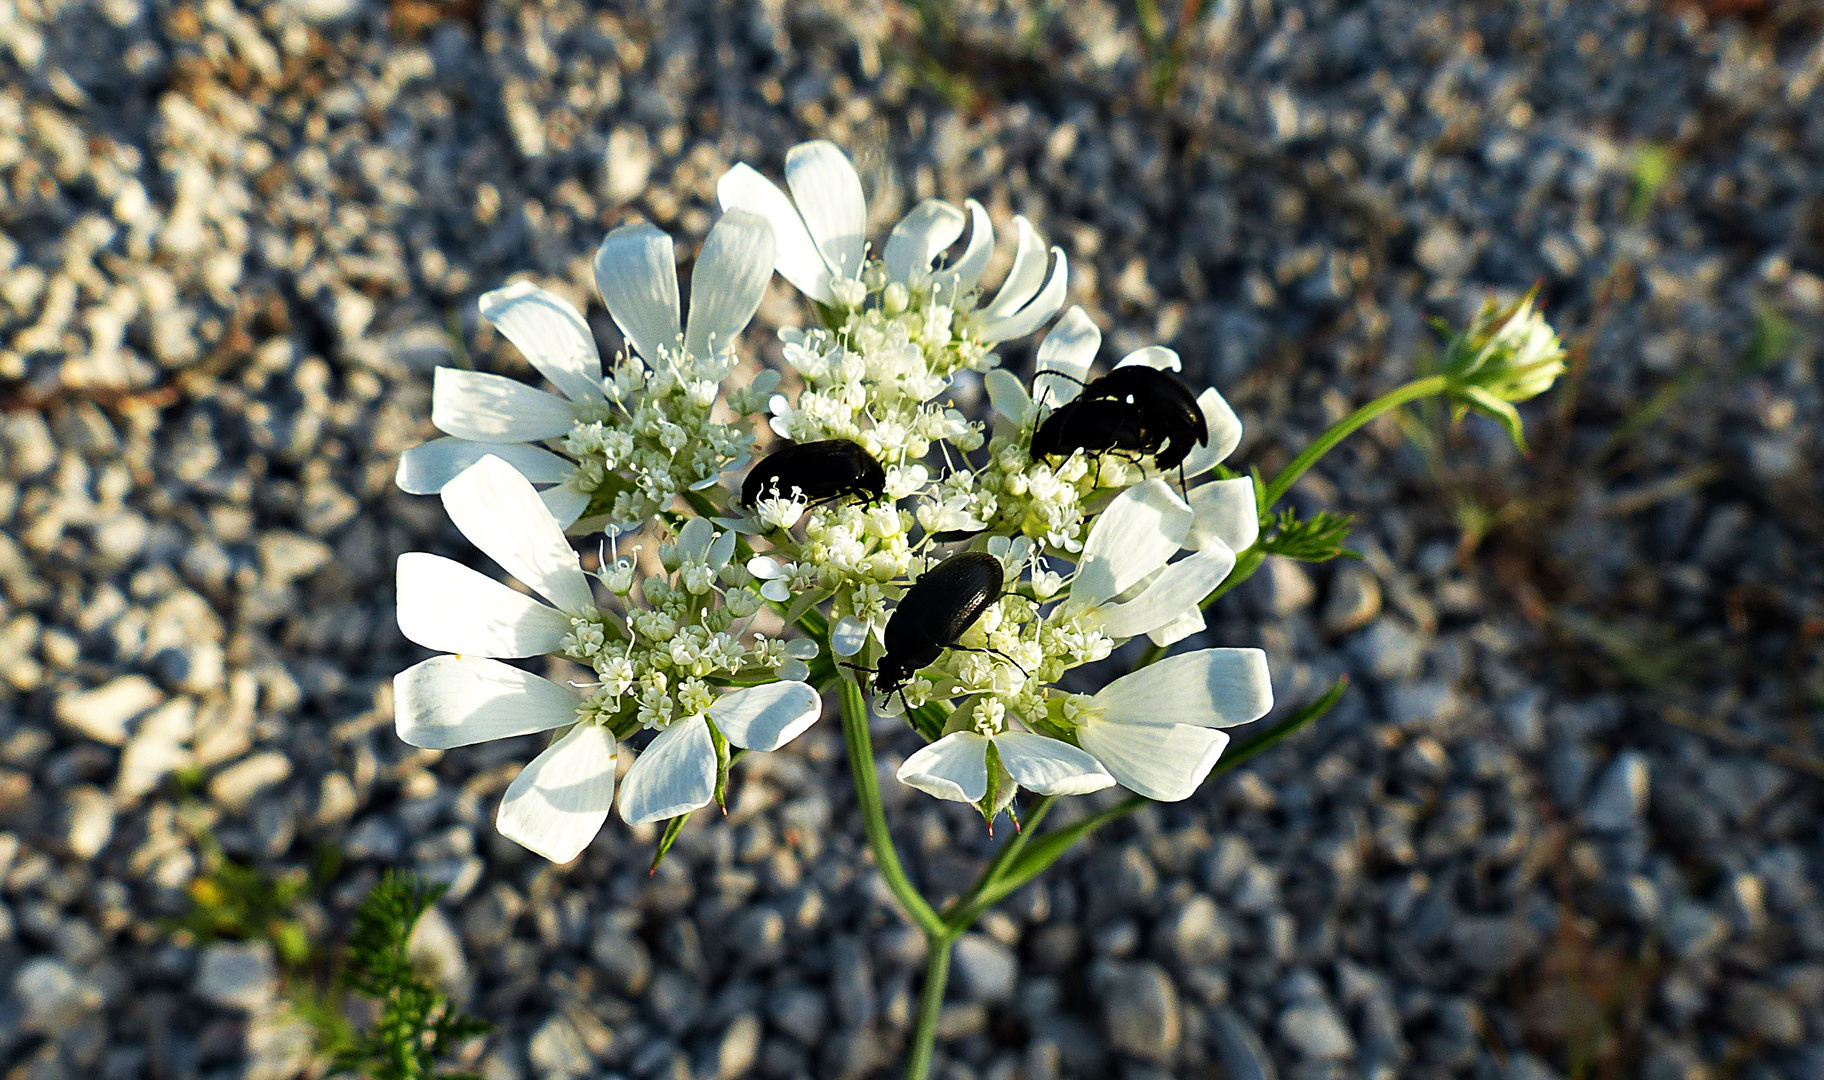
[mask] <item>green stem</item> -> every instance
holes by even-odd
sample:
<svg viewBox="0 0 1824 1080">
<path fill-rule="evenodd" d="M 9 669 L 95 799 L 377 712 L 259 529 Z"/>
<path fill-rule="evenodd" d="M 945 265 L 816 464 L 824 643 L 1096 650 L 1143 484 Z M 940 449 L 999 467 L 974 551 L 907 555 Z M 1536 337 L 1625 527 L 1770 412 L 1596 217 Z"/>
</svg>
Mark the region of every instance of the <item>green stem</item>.
<svg viewBox="0 0 1824 1080">
<path fill-rule="evenodd" d="M 1263 495 L 1261 511 L 1265 515 L 1308 469 L 1350 434 L 1382 414 L 1422 398 L 1444 392 L 1449 388 L 1449 380 L 1441 374 L 1415 380 L 1364 405 L 1326 430 L 1279 473 L 1267 487 Z"/>
<path fill-rule="evenodd" d="M 927 959 L 917 1018 L 906 1062 L 905 1080 L 925 1080 L 929 1070 L 946 990 L 954 935 L 947 933 L 933 936 L 927 932 Z"/>
<path fill-rule="evenodd" d="M 946 937 L 949 927 L 909 880 L 896 852 L 881 804 L 868 725 L 868 711 L 863 692 L 852 676 L 845 672 L 838 683 L 842 724 L 855 788 L 867 837 L 878 867 L 889 888 L 905 909 L 909 919 L 931 938 Z"/>
<path fill-rule="evenodd" d="M 1446 392 L 1450 385 L 1446 377 L 1439 375 L 1415 380 L 1365 404 L 1326 430 L 1265 486 L 1258 510 L 1263 519 L 1268 517 L 1277 503 L 1313 465 L 1348 436 L 1380 415 L 1428 396 Z M 1261 543 L 1267 538 L 1263 536 L 1238 556 L 1235 567 L 1219 586 L 1200 603 L 1206 609 L 1228 592 L 1250 578 L 1264 562 L 1265 554 Z M 1156 662 L 1165 655 L 1165 647 L 1149 645 L 1134 666 L 1134 671 Z"/>
<path fill-rule="evenodd" d="M 986 866 L 968 891 L 950 906 L 944 917 L 946 923 L 954 933 L 960 933 L 968 929 L 992 903 L 980 900 L 1019 856 L 1048 813 L 1055 800 L 1053 796 L 1043 795 L 1033 801 L 1020 831 L 1006 842 Z"/>
</svg>

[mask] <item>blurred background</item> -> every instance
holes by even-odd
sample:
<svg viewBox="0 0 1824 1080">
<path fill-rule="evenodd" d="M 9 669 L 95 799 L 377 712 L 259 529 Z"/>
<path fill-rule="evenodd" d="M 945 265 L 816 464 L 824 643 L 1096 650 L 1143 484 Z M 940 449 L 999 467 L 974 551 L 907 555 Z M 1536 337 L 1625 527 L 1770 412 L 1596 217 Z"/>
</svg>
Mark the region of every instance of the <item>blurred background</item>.
<svg viewBox="0 0 1824 1080">
<path fill-rule="evenodd" d="M 833 723 L 738 771 L 728 817 L 703 813 L 649 878 L 654 832 L 612 822 L 579 862 L 557 869 L 494 834 L 493 808 L 536 738 L 443 753 L 411 751 L 392 734 L 390 675 L 424 655 L 396 632 L 390 569 L 400 551 L 433 550 L 485 566 L 428 500 L 392 488 L 397 453 L 428 437 L 430 370 L 452 363 L 533 379 L 532 369 L 476 317 L 477 294 L 521 274 L 589 304 L 589 256 L 608 227 L 645 218 L 672 232 L 687 260 L 714 217 L 714 180 L 736 160 L 775 175 L 790 144 L 830 137 L 858 163 L 879 234 L 919 197 L 980 198 L 1001 226 L 1023 212 L 1072 259 L 1071 295 L 1106 331 L 1104 360 L 1159 341 L 1238 407 L 1248 433 L 1232 464 L 1271 472 L 1327 424 L 1421 370 L 1441 341 L 1429 324 L 1535 285 L 1572 352 L 1572 374 L 1526 410 L 1534 452 L 1523 458 L 1490 425 L 1420 412 L 1375 423 L 1298 485 L 1300 506 L 1358 513 L 1357 562 L 1272 564 L 1215 609 L 1203 644 L 1264 646 L 1286 711 L 1347 671 L 1353 688 L 1323 722 L 1197 796 L 1119 823 L 992 914 L 958 948 L 936 1074 L 952 1080 L 1370 1078 L 1753 1080 L 1824 1077 L 1824 496 L 1819 482 L 1824 275 L 1824 11 L 1815 0 L 1152 0 L 1010 3 L 13 0 L 0 7 L 0 1059 L 7 1078 L 282 1080 L 323 1073 L 310 1051 L 351 909 L 385 866 L 412 869 L 451 886 L 415 938 L 426 964 L 497 1031 L 459 1056 L 487 1080 L 889 1076 L 908 1025 L 920 948 L 867 863 Z M 906 795 L 889 774 L 917 742 L 904 732 L 880 743 L 897 840 L 927 893 L 967 879 L 990 846 L 974 811 Z M 776 360 L 773 328 L 805 317 L 779 281 L 746 345 Z M 619 342 L 598 301 L 588 308 L 605 350 Z"/>
</svg>

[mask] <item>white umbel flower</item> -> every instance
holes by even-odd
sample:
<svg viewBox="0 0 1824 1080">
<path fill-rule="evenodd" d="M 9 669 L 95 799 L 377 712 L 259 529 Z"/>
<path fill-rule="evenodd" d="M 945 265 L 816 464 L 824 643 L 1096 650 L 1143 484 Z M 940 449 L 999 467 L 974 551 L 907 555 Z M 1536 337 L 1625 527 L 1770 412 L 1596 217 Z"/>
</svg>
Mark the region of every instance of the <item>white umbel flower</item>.
<svg viewBox="0 0 1824 1080">
<path fill-rule="evenodd" d="M 436 370 L 431 421 L 449 436 L 407 451 L 399 463 L 398 484 L 411 493 L 433 494 L 484 455 L 500 457 L 544 489 L 542 497 L 567 528 L 584 516 L 637 525 L 682 491 L 712 484 L 723 469 L 742 465 L 750 441 L 741 430 L 710 421 L 718 383 L 734 365 L 728 350 L 751 319 L 771 276 L 775 250 L 769 225 L 755 216 L 737 212 L 726 215 L 712 228 L 695 265 L 688 321 L 681 321 L 673 244 L 667 235 L 644 223 L 616 229 L 604 240 L 594 260 L 598 290 L 634 354 L 606 381 L 589 326 L 572 304 L 548 291 L 520 281 L 482 296 L 481 312 L 564 396 L 560 397 L 502 376 L 447 367 Z"/>
<path fill-rule="evenodd" d="M 1071 699 L 1077 742 L 1100 762 L 1120 784 L 1145 797 L 1161 801 L 1178 801 L 1189 797 L 1205 779 L 1230 739 L 1221 729 L 1255 721 L 1272 709 L 1272 690 L 1264 653 L 1257 649 L 1209 649 L 1174 656 L 1115 680 L 1092 697 Z"/>
<path fill-rule="evenodd" d="M 1111 786 L 1117 781 L 1092 755 L 1064 741 L 1008 727 L 1004 708 L 991 698 L 968 703 L 958 712 L 962 727 L 910 755 L 895 775 L 903 783 L 941 799 L 978 804 L 988 795 L 990 780 L 989 748 L 1014 784 L 1042 795 L 1081 795 Z"/>
<path fill-rule="evenodd" d="M 1148 633 L 1160 645 L 1170 644 L 1202 627 L 1199 603 L 1227 577 L 1235 562 L 1235 553 L 1218 539 L 1176 562 L 1167 562 L 1187 542 L 1196 521 L 1195 511 L 1162 480 L 1157 477 L 1123 491 L 1094 522 L 1065 600 L 1066 610 L 1088 608 L 1097 627 L 1117 641 Z"/>
<path fill-rule="evenodd" d="M 602 690 L 588 696 L 498 660 L 552 654 L 585 664 L 602 655 L 599 672 L 614 662 L 600 646 L 615 624 L 604 617 L 561 525 L 522 474 L 491 454 L 442 486 L 444 508 L 467 539 L 549 603 L 542 603 L 447 558 L 407 552 L 398 563 L 398 619 L 402 632 L 417 644 L 447 653 L 409 668 L 395 678 L 396 726 L 400 739 L 413 746 L 442 749 L 568 727 L 569 731 L 538 756 L 508 788 L 495 821 L 503 835 L 558 863 L 575 858 L 598 832 L 614 800 L 618 726 L 629 735 L 637 727 L 627 710 L 604 712 Z M 695 700 L 702 707 L 665 727 L 630 770 L 620 798 L 623 816 L 632 824 L 658 820 L 708 803 L 720 765 L 709 724 L 736 747 L 772 750 L 797 736 L 820 716 L 821 702 L 811 686 L 786 680 L 717 694 L 705 687 Z M 695 561 L 727 560 L 714 540 L 692 537 L 684 556 Z"/>
</svg>

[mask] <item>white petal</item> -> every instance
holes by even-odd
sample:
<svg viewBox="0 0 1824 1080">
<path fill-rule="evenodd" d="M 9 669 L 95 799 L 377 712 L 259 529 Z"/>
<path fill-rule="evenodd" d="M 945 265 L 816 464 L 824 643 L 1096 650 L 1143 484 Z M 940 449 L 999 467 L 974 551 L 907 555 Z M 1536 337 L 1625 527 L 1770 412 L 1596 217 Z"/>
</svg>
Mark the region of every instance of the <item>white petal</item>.
<svg viewBox="0 0 1824 1080">
<path fill-rule="evenodd" d="M 562 529 L 568 529 L 579 520 L 591 502 L 591 496 L 568 484 L 561 484 L 544 490 L 539 493 L 540 498 Z"/>
<path fill-rule="evenodd" d="M 499 456 L 535 484 L 557 484 L 576 472 L 573 463 L 542 448 L 528 444 L 476 442 L 451 436 L 444 436 L 408 450 L 400 456 L 395 480 L 401 489 L 411 494 L 434 494 L 458 474 L 485 456 Z"/>
<path fill-rule="evenodd" d="M 447 434 L 479 442 L 506 443 L 535 442 L 567 434 L 577 421 L 574 409 L 567 400 L 499 375 L 439 366 L 434 375 L 432 410 L 432 423 Z"/>
<path fill-rule="evenodd" d="M 762 597 L 775 603 L 786 603 L 791 597 L 791 591 L 789 585 L 782 579 L 773 579 L 765 581 L 760 590 Z"/>
<path fill-rule="evenodd" d="M 1116 364 L 1116 368 L 1138 365 L 1146 366 L 1161 370 L 1176 372 L 1181 371 L 1182 363 L 1177 353 L 1169 348 L 1157 345 L 1142 347 L 1129 354 Z"/>
<path fill-rule="evenodd" d="M 480 314 L 506 336 L 527 360 L 572 401 L 584 404 L 603 401 L 602 370 L 597 346 L 587 321 L 567 299 L 522 280 L 484 294 L 479 301 Z"/>
<path fill-rule="evenodd" d="M 1183 476 L 1190 477 L 1200 475 L 1227 458 L 1239 443 L 1242 433 L 1242 426 L 1239 418 L 1221 395 L 1212 388 L 1204 391 L 1197 399 L 1205 418 L 1210 440 L 1208 446 L 1194 445 L 1182 465 Z"/>
<path fill-rule="evenodd" d="M 784 573 L 782 565 L 774 558 L 762 555 L 753 557 L 746 565 L 747 571 L 755 577 L 765 580 L 769 580 L 782 577 Z"/>
<path fill-rule="evenodd" d="M 577 857 L 599 832 L 613 803 L 616 747 L 612 736 L 602 724 L 580 724 L 527 765 L 508 787 L 497 814 L 496 825 L 501 834 L 553 862 L 566 863 Z"/>
<path fill-rule="evenodd" d="M 708 804 L 713 799 L 718 770 L 717 754 L 705 719 L 700 716 L 680 720 L 658 734 L 634 762 L 623 782 L 620 800 L 621 817 L 631 826 L 675 817 Z"/>
<path fill-rule="evenodd" d="M 1148 636 L 1153 643 L 1161 648 L 1165 648 L 1207 628 L 1202 609 L 1192 609 L 1175 619 L 1148 632 Z"/>
<path fill-rule="evenodd" d="M 674 246 L 670 237 L 648 223 L 623 226 L 610 232 L 599 247 L 593 262 L 597 286 L 611 316 L 635 352 L 648 361 L 657 361 L 662 348 L 674 346 L 680 334 L 680 308 Z"/>
<path fill-rule="evenodd" d="M 575 722 L 580 696 L 571 689 L 496 660 L 464 656 L 436 656 L 398 673 L 394 678 L 396 730 L 401 740 L 414 747 L 445 749 L 555 729 Z"/>
<path fill-rule="evenodd" d="M 890 281 L 910 282 L 917 273 L 929 270 L 934 259 L 953 244 L 962 234 L 964 227 L 963 213 L 949 203 L 935 199 L 925 199 L 894 227 L 885 244 L 883 261 Z"/>
<path fill-rule="evenodd" d="M 1072 306 L 1042 340 L 1037 351 L 1036 371 L 1032 390 L 1034 401 L 1053 410 L 1078 396 L 1101 344 L 1101 332 L 1080 306 Z M 1064 377 L 1054 377 L 1053 372 Z"/>
<path fill-rule="evenodd" d="M 1171 657 L 1117 679 L 1095 695 L 1095 702 L 1105 719 L 1117 722 L 1150 723 L 1181 723 L 1212 727 L 1228 727 L 1255 721 L 1272 709 L 1272 688 L 1265 655 L 1260 649 L 1206 649 Z"/>
<path fill-rule="evenodd" d="M 912 754 L 895 774 L 900 782 L 941 799 L 964 802 L 978 802 L 985 795 L 987 786 L 986 750 L 987 739 L 972 731 L 960 731 L 946 736 Z"/>
<path fill-rule="evenodd" d="M 569 618 L 550 607 L 460 563 L 428 553 L 412 552 L 399 556 L 396 575 L 397 617 L 400 629 L 407 639 L 432 650 L 492 657 L 518 658 L 556 653 L 571 627 Z"/>
<path fill-rule="evenodd" d="M 798 211 L 783 191 L 744 163 L 733 166 L 718 180 L 718 199 L 723 211 L 742 210 L 764 217 L 772 227 L 776 248 L 776 270 L 808 297 L 826 304 L 832 301 L 830 270 Z"/>
<path fill-rule="evenodd" d="M 711 706 L 710 717 L 732 745 L 750 750 L 773 751 L 793 740 L 822 716 L 822 701 L 814 688 L 802 682 L 788 681 L 729 691 L 724 694 Z"/>
<path fill-rule="evenodd" d="M 787 154 L 785 165 L 786 179 L 795 204 L 834 275 L 852 279 L 859 275 L 865 253 L 866 213 L 865 198 L 858 174 L 842 151 L 829 141 L 817 140 L 796 145 Z"/>
<path fill-rule="evenodd" d="M 1017 338 L 1033 332 L 1061 308 L 1066 296 L 1068 277 L 1068 261 L 1062 249 L 1054 246 L 1050 252 L 1056 258 L 1051 273 L 1038 295 L 1016 313 L 987 323 L 979 332 L 983 340 L 991 343 Z"/>
<path fill-rule="evenodd" d="M 970 290 L 976 286 L 992 255 L 995 237 L 991 219 L 980 203 L 973 199 L 967 199 L 965 204 L 970 216 L 970 239 L 956 262 L 936 277 L 940 280 L 947 278 L 956 282 L 962 290 Z"/>
<path fill-rule="evenodd" d="M 836 655 L 846 657 L 856 655 L 866 643 L 869 625 L 850 616 L 842 616 L 830 630 L 831 651 Z"/>
<path fill-rule="evenodd" d="M 526 479 L 499 458 L 487 457 L 444 486 L 441 496 L 447 513 L 465 537 L 507 571 L 564 611 L 579 612 L 594 610 L 593 595 L 560 524 Z"/>
<path fill-rule="evenodd" d="M 1191 510 L 1162 479 L 1154 478 L 1129 488 L 1115 498 L 1097 519 L 1085 543 L 1071 596 L 1097 605 L 1115 597 L 1159 569 L 1177 551 L 1192 522 Z"/>
<path fill-rule="evenodd" d="M 1008 731 L 993 737 L 1003 765 L 1019 786 L 1042 795 L 1079 795 L 1112 786 L 1116 781 L 1095 758 L 1083 750 L 1062 741 L 1027 732 Z"/>
<path fill-rule="evenodd" d="M 711 230 L 692 271 L 686 349 L 701 359 L 729 349 L 754 316 L 772 276 L 776 253 L 772 229 L 765 218 L 737 209 L 724 215 Z"/>
<path fill-rule="evenodd" d="M 1180 801 L 1192 795 L 1207 776 L 1230 740 L 1226 732 L 1183 724 L 1125 724 L 1093 719 L 1078 729 L 1077 738 L 1123 786 L 1147 798 L 1165 802 Z"/>
<path fill-rule="evenodd" d="M 1024 216 L 1016 216 L 1014 220 L 1017 234 L 1016 255 L 1008 274 L 994 300 L 982 307 L 978 312 L 984 320 L 992 321 L 1014 314 L 1039 292 L 1045 279 L 1047 256 L 1045 244 Z"/>
<path fill-rule="evenodd" d="M 1196 552 L 1168 566 L 1132 601 L 1102 607 L 1103 629 L 1118 640 L 1151 632 L 1197 609 L 1202 600 L 1226 578 L 1235 564 L 1235 554 L 1223 546 Z"/>
<path fill-rule="evenodd" d="M 1188 499 L 1195 516 L 1185 542 L 1185 546 L 1196 551 L 1220 542 L 1235 552 L 1245 551 L 1256 542 L 1259 532 L 1259 519 L 1254 482 L 1249 476 L 1209 482 L 1192 489 Z"/>
<path fill-rule="evenodd" d="M 1033 400 L 1013 373 L 1004 368 L 997 367 L 987 372 L 982 378 L 994 410 L 1017 425 L 1024 425 L 1032 416 Z"/>
</svg>

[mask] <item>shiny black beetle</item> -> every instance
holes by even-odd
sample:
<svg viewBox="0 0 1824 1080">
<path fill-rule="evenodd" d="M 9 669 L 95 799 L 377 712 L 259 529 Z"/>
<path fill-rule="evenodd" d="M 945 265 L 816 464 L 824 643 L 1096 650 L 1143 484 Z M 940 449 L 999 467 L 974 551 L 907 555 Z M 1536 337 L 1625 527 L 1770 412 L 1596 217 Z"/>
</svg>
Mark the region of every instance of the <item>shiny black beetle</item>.
<svg viewBox="0 0 1824 1080">
<path fill-rule="evenodd" d="M 889 618 L 884 633 L 885 652 L 876 668 L 875 690 L 885 695 L 902 689 L 916 671 L 934 663 L 945 649 L 955 647 L 958 640 L 1003 593 L 1004 569 L 999 559 L 985 552 L 966 552 L 953 555 L 919 576 L 908 589 Z"/>
<path fill-rule="evenodd" d="M 1086 384 L 1078 397 L 1054 410 L 1036 429 L 1030 446 L 1033 460 L 1084 451 L 1094 455 L 1122 451 L 1151 455 L 1159 468 L 1168 470 L 1182 463 L 1194 443 L 1208 446 L 1208 425 L 1193 393 L 1170 372 L 1137 364 L 1118 368 Z"/>
<path fill-rule="evenodd" d="M 847 495 L 870 501 L 879 500 L 885 489 L 885 471 L 879 462 L 857 443 L 843 438 L 788 445 L 767 455 L 749 472 L 742 486 L 742 504 L 750 508 L 766 497 L 796 497 L 812 504 L 825 503 Z"/>
</svg>

